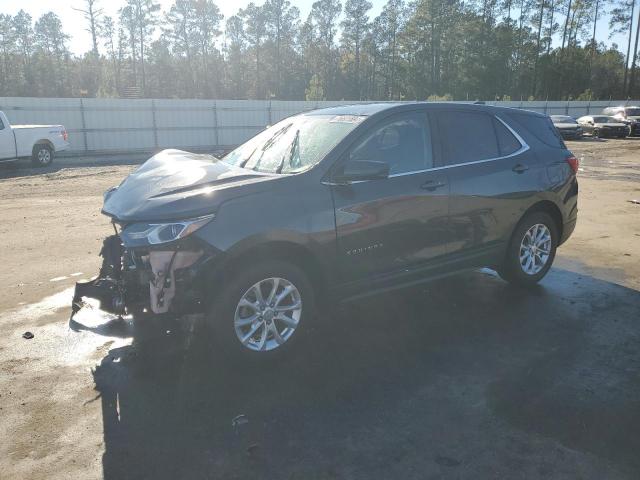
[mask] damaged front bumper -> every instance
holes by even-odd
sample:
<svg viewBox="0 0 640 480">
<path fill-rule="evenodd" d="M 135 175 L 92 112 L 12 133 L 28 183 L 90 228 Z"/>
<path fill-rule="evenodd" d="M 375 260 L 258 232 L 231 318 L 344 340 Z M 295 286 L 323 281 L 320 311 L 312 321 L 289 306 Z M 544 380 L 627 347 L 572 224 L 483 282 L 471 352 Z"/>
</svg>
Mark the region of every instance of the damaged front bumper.
<svg viewBox="0 0 640 480">
<path fill-rule="evenodd" d="M 72 305 L 72 315 L 78 312 L 85 303 L 85 298 L 91 298 L 98 301 L 102 310 L 119 315 L 148 312 L 159 314 L 170 312 L 180 314 L 204 312 L 204 281 L 205 267 L 214 257 L 199 241 L 189 238 L 161 246 L 127 249 L 117 234 L 105 238 L 101 252 L 102 264 L 98 277 L 88 282 L 80 282 L 76 284 Z"/>
</svg>

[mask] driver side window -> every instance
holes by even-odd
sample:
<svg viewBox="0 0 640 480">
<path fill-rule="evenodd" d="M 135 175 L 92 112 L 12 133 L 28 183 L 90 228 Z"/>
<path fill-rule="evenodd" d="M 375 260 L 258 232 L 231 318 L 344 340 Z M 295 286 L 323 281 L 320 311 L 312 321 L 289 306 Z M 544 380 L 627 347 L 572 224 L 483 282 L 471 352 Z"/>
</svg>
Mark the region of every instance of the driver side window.
<svg viewBox="0 0 640 480">
<path fill-rule="evenodd" d="M 365 160 L 383 162 L 388 163 L 390 170 L 390 175 L 420 171 L 433 167 L 433 160 L 430 135 L 427 126 L 427 118 L 425 113 L 409 113 L 394 116 L 386 120 L 364 136 L 351 150 L 349 160 Z"/>
</svg>

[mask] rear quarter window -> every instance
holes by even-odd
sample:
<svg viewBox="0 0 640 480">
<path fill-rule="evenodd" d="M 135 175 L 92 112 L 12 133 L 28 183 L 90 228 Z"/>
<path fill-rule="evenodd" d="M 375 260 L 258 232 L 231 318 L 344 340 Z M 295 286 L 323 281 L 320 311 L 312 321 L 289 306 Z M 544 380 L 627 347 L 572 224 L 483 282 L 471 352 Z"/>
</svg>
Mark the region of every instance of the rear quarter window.
<svg viewBox="0 0 640 480">
<path fill-rule="evenodd" d="M 511 155 L 512 154 L 519 150 L 522 146 L 520 142 L 503 123 L 499 120 L 494 118 L 494 125 L 496 132 L 500 154 L 503 156 Z"/>
<path fill-rule="evenodd" d="M 473 112 L 452 110 L 439 112 L 436 117 L 438 122 L 440 138 L 446 153 L 446 164 L 452 165 L 500 157 L 492 116 L 486 114 Z"/>
<path fill-rule="evenodd" d="M 510 116 L 512 118 L 520 125 L 539 140 L 552 147 L 559 148 L 566 148 L 562 140 L 552 122 L 550 118 L 541 116 L 516 113 L 511 113 Z"/>
</svg>

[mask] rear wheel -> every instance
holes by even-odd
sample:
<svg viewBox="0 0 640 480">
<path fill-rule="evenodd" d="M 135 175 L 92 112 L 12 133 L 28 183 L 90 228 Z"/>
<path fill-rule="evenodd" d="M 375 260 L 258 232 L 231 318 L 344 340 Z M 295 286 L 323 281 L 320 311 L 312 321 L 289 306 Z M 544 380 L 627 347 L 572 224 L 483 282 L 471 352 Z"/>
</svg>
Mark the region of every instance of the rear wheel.
<svg viewBox="0 0 640 480">
<path fill-rule="evenodd" d="M 39 167 L 43 167 L 47 166 L 51 164 L 53 160 L 53 149 L 49 145 L 45 144 L 38 144 L 34 146 L 32 153 L 32 162 L 35 166 Z"/>
<path fill-rule="evenodd" d="M 262 262 L 241 271 L 235 276 L 218 296 L 211 310 L 208 323 L 214 336 L 213 341 L 225 354 L 242 359 L 265 359 L 282 356 L 297 346 L 309 330 L 309 323 L 312 323 L 315 309 L 313 288 L 306 274 L 298 267 L 287 262 L 274 260 Z"/>
<path fill-rule="evenodd" d="M 525 286 L 533 285 L 540 281 L 548 272 L 554 260 L 558 241 L 558 227 L 551 216 L 543 212 L 534 212 L 525 216 L 516 227 L 507 251 L 503 264 L 498 270 L 499 275 L 508 282 Z"/>
</svg>

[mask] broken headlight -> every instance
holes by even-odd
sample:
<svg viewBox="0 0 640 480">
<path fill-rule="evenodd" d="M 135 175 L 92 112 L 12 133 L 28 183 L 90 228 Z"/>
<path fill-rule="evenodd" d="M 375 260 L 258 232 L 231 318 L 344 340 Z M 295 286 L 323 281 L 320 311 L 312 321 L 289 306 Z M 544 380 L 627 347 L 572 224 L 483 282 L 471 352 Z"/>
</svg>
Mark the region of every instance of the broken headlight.
<svg viewBox="0 0 640 480">
<path fill-rule="evenodd" d="M 179 221 L 163 223 L 136 223 L 129 225 L 121 231 L 120 236 L 123 242 L 126 247 L 136 247 L 161 244 L 171 242 L 186 237 L 211 221 L 216 215 L 208 215 L 201 217 Z"/>
</svg>

